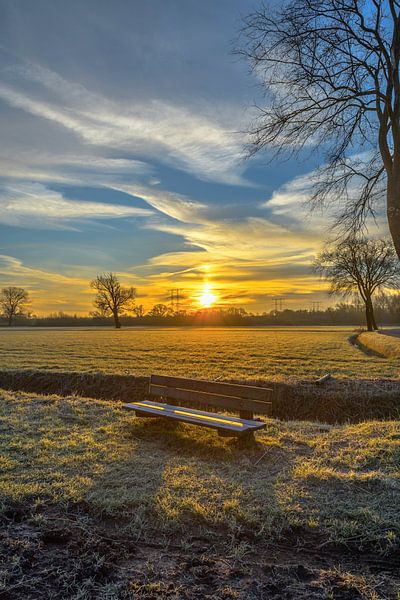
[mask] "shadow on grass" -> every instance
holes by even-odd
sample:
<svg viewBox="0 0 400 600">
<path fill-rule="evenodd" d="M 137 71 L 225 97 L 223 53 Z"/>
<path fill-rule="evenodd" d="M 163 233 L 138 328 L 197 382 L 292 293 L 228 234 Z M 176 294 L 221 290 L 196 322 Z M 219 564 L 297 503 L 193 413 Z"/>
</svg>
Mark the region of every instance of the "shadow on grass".
<svg viewBox="0 0 400 600">
<path fill-rule="evenodd" d="M 257 433 L 253 441 L 241 440 L 240 438 L 219 436 L 213 429 L 171 422 L 167 419 L 157 418 L 133 418 L 129 430 L 134 438 L 153 442 L 157 441 L 162 448 L 173 449 L 179 452 L 183 452 L 189 456 L 196 456 L 206 459 L 231 460 L 235 455 L 239 456 L 244 453 L 255 454 L 264 447 L 257 438 Z"/>
<path fill-rule="evenodd" d="M 185 543 L 191 543 L 192 538 L 207 538 L 209 544 L 220 543 L 229 544 L 233 553 L 245 551 L 237 548 L 242 539 L 257 538 L 266 528 L 271 535 L 274 520 L 278 526 L 279 510 L 274 498 L 273 485 L 277 472 L 272 475 L 265 469 L 261 476 L 254 473 L 254 465 L 260 457 L 264 456 L 264 465 L 269 463 L 265 454 L 269 446 L 273 454 L 276 446 L 260 441 L 244 446 L 235 439 L 220 438 L 214 431 L 182 424 L 175 426 L 162 419 L 147 419 L 130 417 L 125 429 L 124 444 L 135 443 L 135 452 L 108 464 L 100 477 L 94 480 L 87 496 L 90 503 L 111 516 L 125 516 L 138 536 L 158 535 L 179 535 Z M 275 459 L 283 460 L 282 452 L 275 453 Z"/>
</svg>

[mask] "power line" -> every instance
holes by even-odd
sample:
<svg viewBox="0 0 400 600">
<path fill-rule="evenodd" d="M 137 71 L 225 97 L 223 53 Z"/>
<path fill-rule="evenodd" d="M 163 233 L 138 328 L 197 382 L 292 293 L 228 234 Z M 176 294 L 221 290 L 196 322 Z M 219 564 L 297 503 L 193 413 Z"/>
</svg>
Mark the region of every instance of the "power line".
<svg viewBox="0 0 400 600">
<path fill-rule="evenodd" d="M 179 312 L 180 306 L 180 300 L 182 297 L 181 292 L 184 291 L 180 288 L 173 288 L 168 290 L 168 291 L 170 295 L 170 300 L 171 308 L 173 312 Z"/>
<path fill-rule="evenodd" d="M 282 312 L 286 298 L 282 297 L 277 297 L 275 298 L 274 299 L 274 310 L 276 313 L 280 311 L 281 312 Z"/>
<path fill-rule="evenodd" d="M 311 311 L 314 312 L 319 312 L 320 310 L 321 302 L 319 301 L 313 301 L 312 303 L 312 307 Z"/>
</svg>

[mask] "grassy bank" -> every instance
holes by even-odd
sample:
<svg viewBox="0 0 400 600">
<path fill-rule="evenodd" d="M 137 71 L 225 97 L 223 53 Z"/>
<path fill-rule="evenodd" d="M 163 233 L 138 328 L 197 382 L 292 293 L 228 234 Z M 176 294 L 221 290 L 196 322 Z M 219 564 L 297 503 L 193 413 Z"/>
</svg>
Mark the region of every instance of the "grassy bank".
<svg viewBox="0 0 400 600">
<path fill-rule="evenodd" d="M 1 433 L 0 444 L 0 495 L 3 532 L 0 598 L 50 598 L 55 589 L 66 598 L 201 598 L 214 589 L 218 598 L 396 598 L 395 559 L 400 537 L 400 422 L 367 422 L 356 425 L 334 426 L 295 422 L 269 421 L 266 430 L 258 435 L 256 447 L 240 448 L 235 441 L 219 438 L 214 432 L 181 424 L 175 431 L 160 421 L 147 422 L 128 415 L 110 402 L 74 397 L 51 397 L 3 392 L 0 398 Z M 261 588 L 250 589 L 256 571 Z M 342 590 L 345 595 L 326 595 L 328 590 Z M 289 584 L 293 586 L 293 595 L 282 595 Z M 276 596 L 268 594 L 268 586 L 276 586 Z M 44 595 L 33 595 L 39 588 Z M 254 573 L 248 580 L 244 573 Z"/>
<path fill-rule="evenodd" d="M 396 359 L 400 358 L 400 337 L 393 337 L 380 332 L 363 332 L 357 336 L 357 342 L 363 349 L 380 356 L 388 358 Z"/>
<path fill-rule="evenodd" d="M 312 381 L 285 382 L 281 381 L 230 380 L 234 383 L 245 383 L 267 387 L 273 390 L 273 399 L 270 416 L 282 420 L 299 420 L 318 421 L 330 423 L 357 422 L 373 419 L 396 419 L 400 417 L 400 380 L 355 380 L 347 379 L 341 380 L 331 379 L 321 386 Z M 100 373 L 58 372 L 27 370 L 0 370 L 0 388 L 17 391 L 21 390 L 49 395 L 53 394 L 67 396 L 72 394 L 99 399 L 122 401 L 142 400 L 147 397 L 149 378 L 132 376 Z"/>
</svg>

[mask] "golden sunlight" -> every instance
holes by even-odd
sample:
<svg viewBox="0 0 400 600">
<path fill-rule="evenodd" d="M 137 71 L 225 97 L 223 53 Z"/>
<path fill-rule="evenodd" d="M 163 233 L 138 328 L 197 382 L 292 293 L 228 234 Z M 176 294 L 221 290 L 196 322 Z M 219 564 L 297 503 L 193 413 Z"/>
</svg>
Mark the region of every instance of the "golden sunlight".
<svg viewBox="0 0 400 600">
<path fill-rule="evenodd" d="M 217 298 L 216 297 L 209 289 L 210 288 L 206 287 L 203 292 L 202 294 L 199 298 L 199 303 L 202 307 L 207 308 L 211 307 L 215 302 Z"/>
</svg>

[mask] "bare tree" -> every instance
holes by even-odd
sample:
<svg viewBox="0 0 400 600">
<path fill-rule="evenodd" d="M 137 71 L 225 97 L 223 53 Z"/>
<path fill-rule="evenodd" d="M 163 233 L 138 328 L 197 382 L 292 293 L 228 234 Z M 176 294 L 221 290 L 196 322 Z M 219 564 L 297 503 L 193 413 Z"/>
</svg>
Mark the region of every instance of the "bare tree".
<svg viewBox="0 0 400 600">
<path fill-rule="evenodd" d="M 150 311 L 149 310 L 148 316 L 158 318 L 163 318 L 169 316 L 171 316 L 172 312 L 171 308 L 164 304 L 160 303 L 154 305 Z"/>
<path fill-rule="evenodd" d="M 29 301 L 29 296 L 27 291 L 22 288 L 9 286 L 11 287 L 3 288 L 0 294 L 0 309 L 2 314 L 7 321 L 10 327 L 17 316 L 24 316 L 26 307 Z"/>
<path fill-rule="evenodd" d="M 133 312 L 137 318 L 143 318 L 145 314 L 145 310 L 143 305 L 141 303 L 140 305 L 136 305 L 133 309 Z"/>
<path fill-rule="evenodd" d="M 321 252 L 314 263 L 314 268 L 331 283 L 330 293 L 346 295 L 356 292 L 360 295 L 365 305 L 367 328 L 370 332 L 377 329 L 372 301 L 373 293 L 386 287 L 398 288 L 400 284 L 400 266 L 395 250 L 391 241 L 385 240 L 350 239 Z"/>
<path fill-rule="evenodd" d="M 323 203 L 344 201 L 338 212 L 338 223 L 348 233 L 354 233 L 364 226 L 366 215 L 374 213 L 375 200 L 386 197 L 386 209 L 389 228 L 397 253 L 400 258 L 400 0 L 287 0 L 276 12 L 272 6 L 265 6 L 245 19 L 238 52 L 246 56 L 261 81 L 268 100 L 251 127 L 252 140 L 249 152 L 253 153 L 265 148 L 275 151 L 275 155 L 298 152 L 306 147 L 313 148 L 322 159 L 313 186 L 312 199 Z"/>
<path fill-rule="evenodd" d="M 134 287 L 126 288 L 121 286 L 116 275 L 112 273 L 105 274 L 97 276 L 91 283 L 91 287 L 96 290 L 97 294 L 94 300 L 94 304 L 99 314 L 103 316 L 108 316 L 112 315 L 114 319 L 115 327 L 120 328 L 121 326 L 119 318 L 122 310 L 133 311 L 133 305 L 136 294 L 136 291 Z"/>
</svg>

